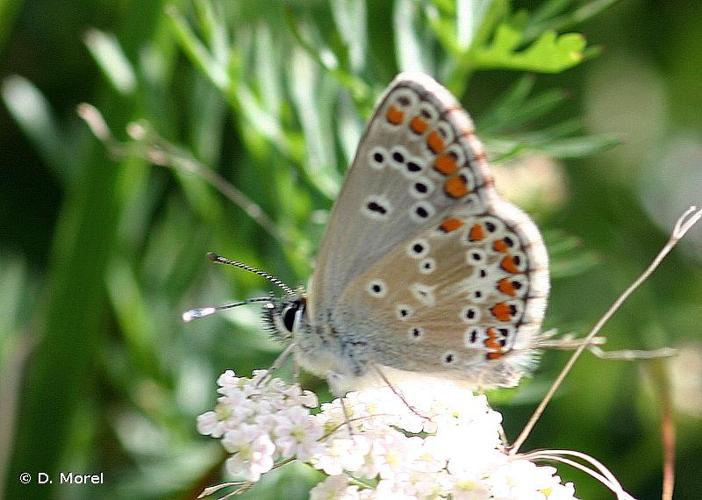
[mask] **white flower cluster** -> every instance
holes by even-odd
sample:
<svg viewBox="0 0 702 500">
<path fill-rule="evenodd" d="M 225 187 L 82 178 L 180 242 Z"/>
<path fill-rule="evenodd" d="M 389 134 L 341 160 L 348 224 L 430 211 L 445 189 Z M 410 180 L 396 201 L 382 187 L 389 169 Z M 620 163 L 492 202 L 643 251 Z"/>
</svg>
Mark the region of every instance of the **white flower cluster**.
<svg viewBox="0 0 702 500">
<path fill-rule="evenodd" d="M 572 483 L 562 484 L 553 467 L 536 465 L 526 459 L 508 456 L 502 448 L 499 431 L 501 415 L 490 409 L 484 396 L 476 396 L 451 384 L 422 381 L 401 386 L 402 394 L 412 408 L 386 385 L 348 394 L 344 399 L 323 404 L 318 414 L 311 414 L 310 409 L 317 406 L 316 396 L 275 378 L 260 384 L 265 372 L 256 372 L 252 379 L 238 378 L 229 370 L 218 379 L 220 397 L 216 409 L 198 417 L 199 433 L 222 439 L 223 446 L 232 454 L 226 465 L 229 473 L 255 482 L 276 463 L 290 459 L 299 459 L 324 472 L 328 477 L 311 490 L 310 499 L 412 499 L 416 498 L 561 500 L 575 498 Z"/>
<path fill-rule="evenodd" d="M 289 385 L 277 378 L 267 380 L 267 370 L 255 371 L 252 378 L 237 378 L 232 370 L 227 370 L 217 379 L 219 398 L 214 411 L 209 411 L 197 417 L 197 430 L 202 434 L 222 439 L 222 445 L 231 455 L 225 463 L 229 474 L 254 482 L 259 480 L 262 474 L 272 469 L 276 461 L 295 458 L 306 462 L 322 447 L 320 441 L 324 431 L 309 410 L 318 406 L 318 400 L 314 393 L 302 390 L 297 384 Z"/>
</svg>

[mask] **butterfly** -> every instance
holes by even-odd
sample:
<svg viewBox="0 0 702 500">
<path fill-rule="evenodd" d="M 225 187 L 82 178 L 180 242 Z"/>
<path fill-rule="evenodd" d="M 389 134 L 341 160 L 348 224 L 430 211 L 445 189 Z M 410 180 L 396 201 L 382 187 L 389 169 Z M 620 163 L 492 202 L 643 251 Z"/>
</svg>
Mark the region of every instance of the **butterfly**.
<svg viewBox="0 0 702 500">
<path fill-rule="evenodd" d="M 548 256 L 538 228 L 524 212 L 498 196 L 484 151 L 469 116 L 447 89 L 425 74 L 401 73 L 396 77 L 380 99 L 362 138 L 333 209 L 307 291 L 287 289 L 285 297 L 264 299 L 264 318 L 271 330 L 290 344 L 288 349 L 303 368 L 339 385 L 351 385 L 376 369 L 388 368 L 461 380 L 475 387 L 513 386 L 535 365 L 549 288 Z"/>
</svg>

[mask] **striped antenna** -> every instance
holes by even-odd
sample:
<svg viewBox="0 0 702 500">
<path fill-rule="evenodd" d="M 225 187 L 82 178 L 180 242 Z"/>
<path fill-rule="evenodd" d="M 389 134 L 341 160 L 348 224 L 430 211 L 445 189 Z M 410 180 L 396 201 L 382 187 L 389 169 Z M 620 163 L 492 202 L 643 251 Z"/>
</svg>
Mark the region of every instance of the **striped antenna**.
<svg viewBox="0 0 702 500">
<path fill-rule="evenodd" d="M 295 291 L 279 279 L 271 275 L 266 272 L 238 261 L 229 259 L 212 252 L 208 252 L 207 256 L 209 260 L 216 263 L 229 265 L 235 267 L 251 272 L 264 278 L 284 290 L 288 295 L 294 295 Z"/>
<path fill-rule="evenodd" d="M 219 311 L 253 303 L 264 302 L 270 302 L 272 297 L 257 297 L 246 300 L 228 303 L 216 306 L 212 306 L 190 309 L 182 314 L 182 319 L 185 323 L 211 315 Z"/>
</svg>

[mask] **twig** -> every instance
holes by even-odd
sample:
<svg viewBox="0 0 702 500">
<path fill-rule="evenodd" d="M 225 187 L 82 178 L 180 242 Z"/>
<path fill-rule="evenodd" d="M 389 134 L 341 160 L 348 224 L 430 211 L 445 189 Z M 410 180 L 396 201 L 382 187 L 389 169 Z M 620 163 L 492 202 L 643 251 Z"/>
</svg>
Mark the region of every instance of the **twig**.
<svg viewBox="0 0 702 500">
<path fill-rule="evenodd" d="M 515 455 L 531 432 L 556 392 L 584 350 L 589 347 L 589 342 L 596 336 L 607 322 L 629 297 L 655 270 L 667 255 L 693 226 L 702 218 L 702 211 L 692 205 L 679 217 L 667 242 L 648 267 L 617 299 L 595 325 L 572 355 L 538 406 L 513 444 L 510 448 L 510 455 Z"/>
<path fill-rule="evenodd" d="M 293 241 L 283 234 L 272 219 L 265 213 L 261 207 L 214 170 L 199 162 L 191 156 L 159 136 L 142 124 L 129 124 L 128 133 L 135 142 L 131 144 L 121 143 L 115 139 L 98 109 L 88 103 L 81 103 L 77 109 L 77 113 L 86 123 L 92 132 L 105 146 L 113 157 L 120 158 L 131 156 L 137 156 L 153 164 L 196 175 L 206 182 L 241 209 L 269 234 L 285 246 L 294 248 Z"/>
</svg>

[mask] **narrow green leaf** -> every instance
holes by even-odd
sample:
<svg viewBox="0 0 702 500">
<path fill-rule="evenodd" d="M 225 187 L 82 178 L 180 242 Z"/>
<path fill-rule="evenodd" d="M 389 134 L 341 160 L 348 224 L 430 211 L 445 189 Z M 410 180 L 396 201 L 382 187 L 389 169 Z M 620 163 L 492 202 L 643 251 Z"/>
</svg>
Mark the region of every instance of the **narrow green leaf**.
<svg viewBox="0 0 702 500">
<path fill-rule="evenodd" d="M 338 31 L 348 50 L 350 66 L 352 72 L 357 73 L 361 72 L 365 66 L 367 58 L 367 47 L 366 4 L 365 0 L 333 0 L 330 5 L 331 11 Z"/>
<path fill-rule="evenodd" d="M 197 0 L 194 4 L 199 24 L 198 25 L 204 34 L 206 42 L 208 46 L 213 59 L 217 61 L 220 66 L 227 67 L 229 58 L 231 42 L 228 35 L 227 25 L 223 20 L 222 7 L 220 3 L 215 4 L 210 0 Z"/>
<path fill-rule="evenodd" d="M 0 256 L 0 310 L 4 312 L 0 317 L 0 372 L 6 359 L 7 351 L 13 333 L 17 332 L 24 322 L 28 319 L 25 301 L 29 298 L 28 274 L 25 262 L 22 258 L 4 254 Z"/>
<path fill-rule="evenodd" d="M 299 159 L 297 152 L 291 145 L 281 127 L 277 117 L 270 114 L 264 109 L 248 86 L 239 83 L 235 92 L 237 101 L 246 122 L 254 131 L 272 143 L 285 155 L 295 159 Z"/>
<path fill-rule="evenodd" d="M 0 52 L 2 51 L 5 41 L 11 32 L 13 23 L 16 15 L 23 3 L 23 0 L 0 0 Z"/>
<path fill-rule="evenodd" d="M 593 0 L 561 15 L 556 15 L 568 6 L 573 0 L 553 0 L 550 2 L 545 3 L 541 9 L 537 10 L 531 18 L 528 25 L 524 28 L 523 38 L 525 42 L 530 42 L 538 37 L 542 33 L 549 30 L 558 32 L 570 29 L 577 25 L 586 22 L 599 14 L 620 0 Z"/>
<path fill-rule="evenodd" d="M 395 38 L 395 45 L 398 68 L 402 71 L 418 71 L 430 74 L 434 74 L 426 48 L 419 35 L 418 25 L 420 21 L 421 12 L 417 3 L 410 0 L 397 0 L 394 5 L 393 16 L 393 23 Z"/>
<path fill-rule="evenodd" d="M 137 83 L 134 68 L 124 53 L 116 37 L 112 34 L 106 33 L 96 29 L 90 29 L 84 36 L 84 41 L 90 53 L 100 69 L 114 89 L 121 94 L 130 94 L 136 90 Z"/>
<path fill-rule="evenodd" d="M 211 81 L 217 88 L 226 93 L 230 87 L 230 80 L 228 71 L 228 67 L 215 60 L 207 49 L 194 34 L 187 22 L 176 8 L 171 5 L 166 10 L 168 15 L 169 25 L 175 38 L 196 67 L 198 67 Z"/>
<path fill-rule="evenodd" d="M 370 104 L 373 97 L 372 92 L 370 88 L 363 79 L 359 78 L 338 66 L 338 60 L 330 50 L 326 47 L 321 48 L 308 41 L 298 26 L 298 23 L 291 9 L 285 9 L 285 18 L 287 26 L 291 34 L 308 56 L 327 72 L 335 78 L 351 92 L 355 99 L 366 104 Z"/>
<path fill-rule="evenodd" d="M 490 0 L 457 0 L 456 5 L 456 16 L 455 21 L 456 25 L 455 34 L 456 42 L 459 48 L 464 51 L 469 49 L 473 44 L 477 32 L 489 10 L 491 2 Z"/>
<path fill-rule="evenodd" d="M 566 138 L 543 145 L 540 149 L 544 152 L 556 158 L 567 159 L 583 158 L 609 149 L 621 143 L 618 138 L 608 135 L 591 135 L 589 136 Z"/>
<path fill-rule="evenodd" d="M 157 373 L 155 361 L 151 356 L 151 349 L 154 339 L 154 331 L 153 326 L 149 321 L 149 315 L 146 309 L 146 302 L 133 271 L 124 258 L 114 258 L 108 267 L 106 274 L 107 289 L 112 304 L 116 313 L 125 346 L 135 364 L 134 369 L 143 374 L 149 374 L 153 375 Z"/>
<path fill-rule="evenodd" d="M 358 144 L 362 135 L 364 126 L 363 121 L 360 117 L 358 112 L 354 106 L 352 100 L 346 95 L 342 94 L 340 99 L 338 113 L 338 121 L 339 139 L 346 162 L 349 166 L 355 155 Z"/>
<path fill-rule="evenodd" d="M 536 25 L 547 22 L 563 12 L 569 5 L 573 3 L 573 0 L 549 0 L 544 2 L 534 10 L 530 17 L 529 21 L 530 25 Z M 541 31 L 544 31 L 549 28 L 545 28 Z"/>
<path fill-rule="evenodd" d="M 2 86 L 2 97 L 6 107 L 16 122 L 37 148 L 45 162 L 52 167 L 60 180 L 67 181 L 66 177 L 69 173 L 64 168 L 62 149 L 63 138 L 60 133 L 50 105 L 42 93 L 33 83 L 18 75 L 13 75 L 4 80 Z"/>
<path fill-rule="evenodd" d="M 255 58 L 254 62 L 257 81 L 262 104 L 270 115 L 275 116 L 279 123 L 284 94 L 282 84 L 282 52 L 279 45 L 283 42 L 279 33 L 276 41 L 269 25 L 261 23 L 255 28 Z"/>
<path fill-rule="evenodd" d="M 336 162 L 336 156 L 333 150 L 333 136 L 329 127 L 325 125 L 321 110 L 325 100 L 319 94 L 323 87 L 318 69 L 306 52 L 298 49 L 292 53 L 291 63 L 297 71 L 291 73 L 291 93 L 295 108 L 303 129 L 306 144 L 307 158 L 304 166 L 309 172 L 309 178 L 317 187 L 320 191 L 330 198 L 335 197 L 340 181 L 332 176 L 330 166 L 334 166 Z"/>
</svg>

